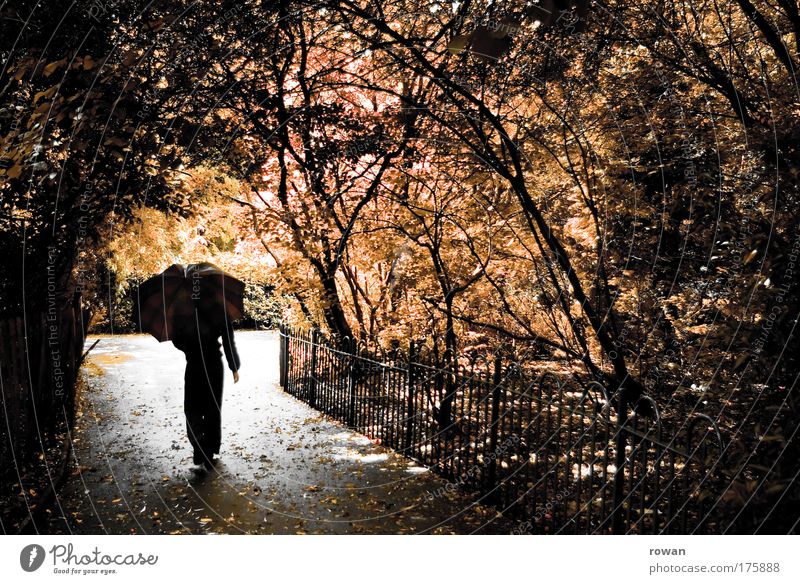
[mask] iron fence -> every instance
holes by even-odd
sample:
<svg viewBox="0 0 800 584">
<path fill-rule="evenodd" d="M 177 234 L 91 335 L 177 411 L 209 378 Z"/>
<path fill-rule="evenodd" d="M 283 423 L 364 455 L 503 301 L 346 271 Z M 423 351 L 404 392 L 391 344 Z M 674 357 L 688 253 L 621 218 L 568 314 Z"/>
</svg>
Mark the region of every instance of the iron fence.
<svg viewBox="0 0 800 584">
<path fill-rule="evenodd" d="M 705 507 L 719 487 L 715 463 L 723 450 L 721 435 L 712 419 L 698 413 L 666 431 L 662 419 L 640 419 L 628 409 L 620 394 L 611 395 L 596 381 L 580 388 L 552 374 L 535 375 L 518 363 L 476 359 L 465 365 L 442 370 L 418 354 L 412 342 L 408 353 L 331 343 L 315 331 L 306 333 L 281 327 L 280 382 L 288 393 L 378 442 L 396 450 L 441 474 L 450 482 L 430 497 L 435 497 L 456 486 L 479 492 L 483 501 L 495 504 L 502 513 L 520 518 L 520 530 L 535 533 L 714 533 L 717 523 Z"/>
</svg>

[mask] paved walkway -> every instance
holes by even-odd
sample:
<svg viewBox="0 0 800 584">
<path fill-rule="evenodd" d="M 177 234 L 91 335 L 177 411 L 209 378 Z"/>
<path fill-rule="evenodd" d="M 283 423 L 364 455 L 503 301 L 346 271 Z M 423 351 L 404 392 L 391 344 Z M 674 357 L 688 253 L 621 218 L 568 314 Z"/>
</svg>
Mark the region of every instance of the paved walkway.
<svg viewBox="0 0 800 584">
<path fill-rule="evenodd" d="M 184 356 L 169 343 L 160 344 L 149 336 L 135 335 L 91 337 L 87 344 L 101 338 L 84 368 L 84 385 L 75 432 L 75 468 L 58 495 L 59 506 L 50 511 L 50 533 L 266 533 L 289 534 L 316 533 L 508 533 L 513 526 L 489 508 L 472 504 L 472 497 L 458 491 L 434 499 L 429 493 L 443 492 L 444 480 L 322 415 L 283 392 L 277 383 L 277 334 L 272 332 L 246 332 L 236 335 L 242 360 L 241 381 L 235 385 L 227 371 L 223 404 L 223 442 L 220 462 L 211 474 L 199 472 L 191 466 L 191 448 L 186 437 L 182 407 Z"/>
</svg>

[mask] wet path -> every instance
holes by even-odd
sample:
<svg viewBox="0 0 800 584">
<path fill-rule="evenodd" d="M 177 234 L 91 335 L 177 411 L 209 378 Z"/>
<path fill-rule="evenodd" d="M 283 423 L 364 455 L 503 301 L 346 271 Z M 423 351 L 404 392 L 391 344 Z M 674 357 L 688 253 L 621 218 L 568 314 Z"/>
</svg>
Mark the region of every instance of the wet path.
<svg viewBox="0 0 800 584">
<path fill-rule="evenodd" d="M 64 515 L 51 510 L 49 528 L 51 533 L 394 533 L 508 533 L 510 524 L 496 517 L 492 508 L 473 505 L 468 495 L 443 489 L 444 480 L 325 417 L 283 392 L 277 383 L 277 335 L 272 332 L 246 332 L 236 335 L 242 361 L 241 380 L 234 386 L 230 372 L 226 371 L 223 405 L 223 442 L 220 462 L 211 474 L 197 472 L 191 464 L 191 448 L 186 437 L 182 407 L 183 355 L 169 343 L 160 344 L 149 336 L 132 335 L 89 338 L 88 345 L 101 338 L 84 368 L 85 383 L 74 438 L 74 470 L 58 495 Z"/>
</svg>

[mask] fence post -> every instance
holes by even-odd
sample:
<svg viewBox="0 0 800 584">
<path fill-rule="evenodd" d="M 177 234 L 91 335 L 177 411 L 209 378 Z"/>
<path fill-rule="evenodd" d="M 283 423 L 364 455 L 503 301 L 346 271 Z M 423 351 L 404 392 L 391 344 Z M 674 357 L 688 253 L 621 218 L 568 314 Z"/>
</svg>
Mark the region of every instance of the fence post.
<svg viewBox="0 0 800 584">
<path fill-rule="evenodd" d="M 350 362 L 348 365 L 348 415 L 347 422 L 349 427 L 355 427 L 356 392 L 356 347 L 348 343 L 347 349 L 350 356 Z"/>
<path fill-rule="evenodd" d="M 280 361 L 279 365 L 280 369 L 280 384 L 284 391 L 288 391 L 286 387 L 289 381 L 289 329 L 285 324 L 281 324 L 279 336 L 280 340 L 280 354 L 278 358 Z"/>
<path fill-rule="evenodd" d="M 621 390 L 618 398 L 617 421 L 617 431 L 615 461 L 616 468 L 614 478 L 613 514 L 612 527 L 613 534 L 621 534 L 625 533 L 624 520 L 625 516 L 623 504 L 625 499 L 624 487 L 625 475 L 625 463 L 626 459 L 625 452 L 627 445 L 627 433 L 626 428 L 628 403 Z"/>
<path fill-rule="evenodd" d="M 284 356 L 284 390 L 288 391 L 289 382 L 289 378 L 291 374 L 290 367 L 290 363 L 292 363 L 293 358 L 291 353 L 292 347 L 291 337 L 292 335 L 292 329 L 285 325 L 284 326 L 285 335 L 284 340 L 284 345 L 285 349 Z"/>
<path fill-rule="evenodd" d="M 311 354 L 309 390 L 309 404 L 312 408 L 316 408 L 317 373 L 317 357 L 319 337 L 319 332 L 317 328 L 313 328 L 311 334 Z"/>
<path fill-rule="evenodd" d="M 15 426 L 16 430 L 12 447 L 16 447 L 18 452 L 26 452 L 29 434 L 29 421 L 31 409 L 30 401 L 32 393 L 30 389 L 25 367 L 25 330 L 22 317 L 16 317 L 10 323 L 10 336 L 15 373 L 16 384 L 13 386 L 16 393 L 17 410 L 15 420 Z"/>
<path fill-rule="evenodd" d="M 500 413 L 499 406 L 502 395 L 502 357 L 498 354 L 495 359 L 494 366 L 492 397 L 492 405 L 490 427 L 489 459 L 488 476 L 488 480 L 485 488 L 490 490 L 495 487 L 496 482 L 497 460 L 496 453 L 499 428 L 499 421 Z"/>
<path fill-rule="evenodd" d="M 412 339 L 409 344 L 409 348 L 407 370 L 407 393 L 408 399 L 406 415 L 405 444 L 405 449 L 409 455 L 412 453 L 414 420 L 415 412 L 414 404 L 415 392 L 415 376 L 414 365 L 417 355 L 417 347 Z"/>
</svg>

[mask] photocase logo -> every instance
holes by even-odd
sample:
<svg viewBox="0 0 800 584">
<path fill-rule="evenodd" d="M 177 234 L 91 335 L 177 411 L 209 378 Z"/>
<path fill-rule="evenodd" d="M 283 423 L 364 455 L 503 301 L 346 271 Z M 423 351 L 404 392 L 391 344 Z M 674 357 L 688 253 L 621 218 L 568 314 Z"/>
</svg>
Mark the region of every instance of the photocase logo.
<svg viewBox="0 0 800 584">
<path fill-rule="evenodd" d="M 27 572 L 32 572 L 41 567 L 45 559 L 45 551 L 43 547 L 37 544 L 30 544 L 23 548 L 20 554 L 20 564 L 23 570 Z"/>
</svg>

